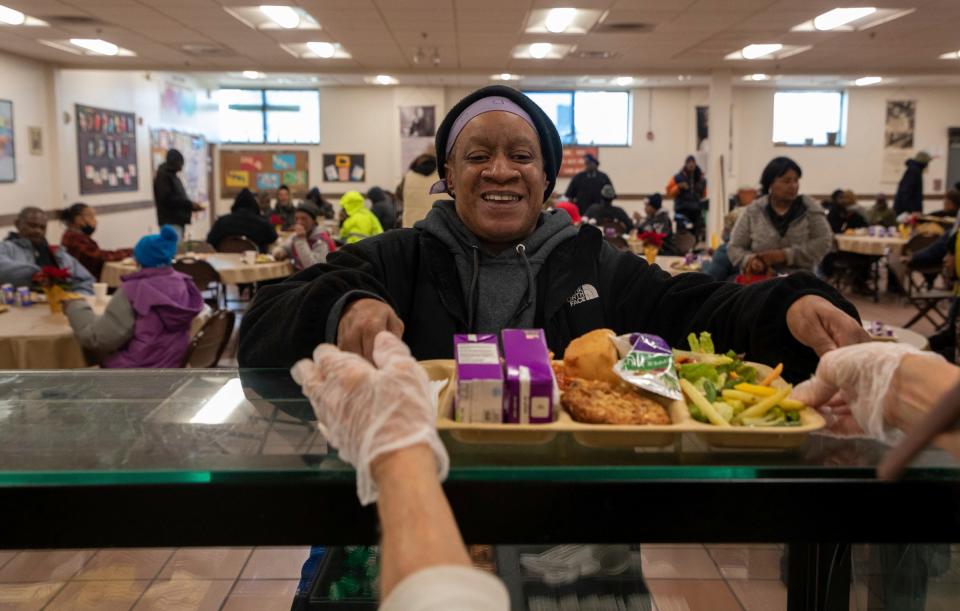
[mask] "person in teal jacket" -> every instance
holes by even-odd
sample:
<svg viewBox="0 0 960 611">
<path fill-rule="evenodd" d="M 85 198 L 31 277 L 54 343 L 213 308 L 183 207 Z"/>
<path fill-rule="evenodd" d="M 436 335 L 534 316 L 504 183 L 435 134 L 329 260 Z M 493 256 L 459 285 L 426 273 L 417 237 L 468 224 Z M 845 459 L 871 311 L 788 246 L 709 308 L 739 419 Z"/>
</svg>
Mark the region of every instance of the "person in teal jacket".
<svg viewBox="0 0 960 611">
<path fill-rule="evenodd" d="M 349 191 L 341 197 L 340 204 L 348 216 L 341 225 L 340 239 L 348 244 L 357 242 L 365 238 L 383 233 L 383 229 L 378 219 L 370 210 L 366 208 L 363 195 L 356 191 Z"/>
</svg>

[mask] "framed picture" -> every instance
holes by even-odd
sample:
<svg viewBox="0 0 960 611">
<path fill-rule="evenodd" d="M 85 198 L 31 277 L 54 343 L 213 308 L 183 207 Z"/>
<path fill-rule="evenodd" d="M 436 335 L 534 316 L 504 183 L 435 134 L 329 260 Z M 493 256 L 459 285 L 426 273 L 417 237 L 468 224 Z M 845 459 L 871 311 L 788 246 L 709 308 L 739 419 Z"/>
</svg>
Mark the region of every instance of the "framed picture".
<svg viewBox="0 0 960 611">
<path fill-rule="evenodd" d="M 31 155 L 42 155 L 43 151 L 42 127 L 34 127 L 32 126 L 28 128 L 28 135 L 29 151 Z"/>
<path fill-rule="evenodd" d="M 15 182 L 16 178 L 16 171 L 14 137 L 13 112 L 13 103 L 8 100 L 0 100 L 0 182 Z"/>
</svg>

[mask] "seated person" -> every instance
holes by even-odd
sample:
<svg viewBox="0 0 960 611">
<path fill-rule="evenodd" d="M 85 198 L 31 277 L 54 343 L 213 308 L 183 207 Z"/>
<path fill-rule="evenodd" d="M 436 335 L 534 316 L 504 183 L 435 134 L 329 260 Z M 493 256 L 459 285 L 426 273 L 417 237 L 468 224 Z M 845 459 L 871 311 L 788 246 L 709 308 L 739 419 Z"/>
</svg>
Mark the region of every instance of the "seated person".
<svg viewBox="0 0 960 611">
<path fill-rule="evenodd" d="M 827 215 L 827 219 L 834 234 L 843 234 L 849 229 L 867 228 L 868 224 L 865 218 L 857 209 L 857 202 L 855 194 L 849 190 L 841 191 L 841 193 L 837 199 L 837 205 L 830 210 Z"/>
<path fill-rule="evenodd" d="M 95 279 L 90 272 L 63 248 L 48 244 L 46 237 L 47 216 L 43 210 L 35 207 L 26 207 L 21 210 L 15 221 L 15 231 L 10 233 L 0 245 L 0 283 L 9 283 L 17 286 L 30 286 L 32 276 L 46 266 L 53 266 L 68 270 L 71 276 L 72 291 L 92 296 Z"/>
<path fill-rule="evenodd" d="M 589 330 L 605 327 L 619 333 L 642 331 L 658 335 L 671 345 L 680 346 L 693 329 L 713 332 L 715 343 L 747 354 L 759 362 L 784 362 L 786 379 L 801 380 L 814 371 L 818 355 L 834 347 L 869 340 L 853 307 L 831 287 L 809 274 L 797 274 L 746 287 L 716 282 L 704 274 L 690 273 L 673 277 L 632 253 L 617 251 L 593 225 L 572 226 L 566 213 L 542 211 L 542 204 L 555 187 L 563 149 L 556 127 L 534 101 L 513 88 L 495 85 L 477 90 L 456 104 L 441 124 L 436 140 L 440 184 L 434 187 L 453 198 L 436 202 L 427 217 L 413 228 L 396 230 L 344 247 L 331 255 L 327 264 L 314 266 L 278 284 L 261 288 L 244 318 L 240 332 L 239 364 L 243 367 L 281 367 L 309 357 L 318 343 L 335 342 L 342 348 L 371 358 L 375 336 L 384 329 L 404 339 L 417 359 L 452 358 L 454 333 L 496 333 L 505 328 L 543 328 L 549 348 L 560 358 L 568 342 Z"/>
<path fill-rule="evenodd" d="M 341 196 L 340 203 L 345 217 L 342 222 L 341 227 L 340 240 L 348 244 L 354 243 L 363 239 L 383 233 L 383 229 L 378 219 L 365 205 L 365 201 L 362 195 L 356 191 L 350 191 Z"/>
<path fill-rule="evenodd" d="M 312 202 L 319 211 L 319 216 L 321 216 L 325 219 L 332 220 L 335 216 L 335 211 L 333 205 L 323 197 L 318 187 L 313 187 L 307 194 L 304 203 L 308 202 Z"/>
<path fill-rule="evenodd" d="M 317 221 L 320 211 L 309 201 L 299 206 L 295 214 L 295 223 L 291 228 L 294 233 L 283 245 L 275 249 L 273 253 L 277 260 L 291 259 L 295 270 L 301 271 L 315 264 L 325 262 L 329 253 L 333 252 L 336 247 L 329 234 L 318 225 Z"/>
<path fill-rule="evenodd" d="M 943 209 L 941 210 L 930 213 L 930 216 L 949 218 L 956 218 L 960 209 L 960 191 L 956 190 L 950 190 L 945 194 L 945 198 L 943 202 Z"/>
<path fill-rule="evenodd" d="M 666 234 L 668 238 L 673 235 L 673 224 L 668 211 L 662 209 L 662 196 L 658 193 L 653 193 L 647 199 L 645 203 L 645 212 L 646 216 L 643 222 L 638 225 L 638 232 L 645 232 L 649 231 Z"/>
<path fill-rule="evenodd" d="M 394 228 L 397 218 L 396 205 L 392 197 L 379 187 L 375 186 L 368 190 L 367 197 L 371 202 L 371 210 L 379 221 L 383 230 L 389 230 Z"/>
<path fill-rule="evenodd" d="M 602 186 L 600 194 L 602 201 L 591 205 L 586 211 L 585 217 L 595 220 L 598 225 L 602 225 L 605 221 L 615 221 L 621 223 L 624 227 L 624 232 L 629 233 L 633 228 L 633 224 L 626 212 L 622 208 L 613 205 L 613 201 L 616 197 L 615 190 L 611 184 Z"/>
<path fill-rule="evenodd" d="M 60 219 L 67 227 L 61 239 L 61 245 L 89 271 L 94 278 L 99 279 L 104 263 L 110 261 L 120 261 L 132 255 L 132 249 L 105 250 L 91 237 L 97 227 L 97 219 L 93 208 L 83 203 L 75 203 L 61 212 Z"/>
<path fill-rule="evenodd" d="M 294 217 L 296 208 L 294 203 L 291 197 L 289 188 L 285 185 L 280 185 L 277 191 L 276 198 L 276 203 L 271 215 L 278 217 L 279 223 L 270 222 L 273 224 L 280 224 L 283 231 L 288 231 L 295 221 Z"/>
<path fill-rule="evenodd" d="M 897 225 L 895 212 L 889 206 L 886 196 L 882 193 L 877 195 L 874 205 L 866 212 L 866 219 L 869 226 L 875 226 L 892 227 Z"/>
<path fill-rule="evenodd" d="M 257 199 L 249 189 L 244 188 L 236 197 L 231 208 L 231 212 L 216 219 L 205 240 L 218 250 L 223 239 L 232 236 L 243 236 L 248 238 L 256 244 L 259 252 L 266 252 L 268 247 L 279 239 L 275 229 L 265 217 L 261 216 Z"/>
<path fill-rule="evenodd" d="M 799 195 L 799 178 L 803 175 L 800 168 L 791 158 L 777 157 L 767 164 L 761 176 L 761 196 L 748 206 L 734 227 L 728 247 L 728 254 L 733 265 L 742 270 L 746 269 L 750 258 L 758 255 L 779 274 L 800 271 L 812 272 L 833 246 L 833 236 L 822 207 L 809 197 Z"/>
<path fill-rule="evenodd" d="M 112 296 L 102 316 L 96 316 L 88 302 L 82 299 L 67 301 L 63 309 L 79 343 L 88 352 L 96 355 L 103 368 L 172 368 L 180 366 L 189 345 L 192 321 L 203 310 L 203 299 L 192 278 L 174 270 L 171 264 L 176 252 L 178 237 L 172 226 L 164 225 L 158 235 L 149 235 L 140 239 L 134 249 L 134 257 L 142 269 L 124 277 L 121 285 Z"/>
</svg>

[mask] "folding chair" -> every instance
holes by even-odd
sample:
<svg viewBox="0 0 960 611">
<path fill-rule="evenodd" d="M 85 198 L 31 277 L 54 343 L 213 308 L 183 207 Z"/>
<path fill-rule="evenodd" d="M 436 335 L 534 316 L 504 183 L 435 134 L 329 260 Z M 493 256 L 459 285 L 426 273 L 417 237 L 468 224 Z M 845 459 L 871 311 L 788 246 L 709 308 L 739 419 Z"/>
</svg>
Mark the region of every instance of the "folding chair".
<svg viewBox="0 0 960 611">
<path fill-rule="evenodd" d="M 215 307 L 219 307 L 222 283 L 219 275 L 213 267 L 207 261 L 193 258 L 185 258 L 174 261 L 173 265 L 174 269 L 190 276 L 194 281 L 201 294 L 209 291 L 213 292 L 213 298 L 205 298 L 206 301 Z"/>
<path fill-rule="evenodd" d="M 235 313 L 225 310 L 217 310 L 204 324 L 201 329 L 192 339 L 182 362 L 181 366 L 185 368 L 211 368 L 216 367 L 223 353 L 233 331 L 235 320 Z"/>
<path fill-rule="evenodd" d="M 248 237 L 240 235 L 241 236 L 225 236 L 216 246 L 217 251 L 223 253 L 243 253 L 249 251 L 260 251 L 256 243 Z"/>
</svg>

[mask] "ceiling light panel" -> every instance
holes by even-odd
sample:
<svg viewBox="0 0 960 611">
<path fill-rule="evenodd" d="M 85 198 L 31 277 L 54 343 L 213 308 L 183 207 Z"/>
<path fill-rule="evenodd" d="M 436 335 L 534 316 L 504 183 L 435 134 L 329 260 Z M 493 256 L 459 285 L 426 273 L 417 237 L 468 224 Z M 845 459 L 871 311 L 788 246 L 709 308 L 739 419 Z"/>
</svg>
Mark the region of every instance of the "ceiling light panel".
<svg viewBox="0 0 960 611">
<path fill-rule="evenodd" d="M 531 10 L 525 32 L 535 34 L 556 34 L 561 35 L 584 34 L 591 30 L 601 17 L 604 11 L 589 9 L 556 8 L 552 9 L 537 9 Z"/>
<path fill-rule="evenodd" d="M 536 60 L 555 60 L 562 59 L 568 55 L 572 49 L 572 45 L 540 42 L 520 45 L 515 46 L 512 52 L 512 57 L 517 59 Z"/>
<path fill-rule="evenodd" d="M 342 47 L 339 43 L 323 42 L 308 42 L 304 43 L 284 43 L 279 46 L 295 57 L 306 59 L 315 59 L 332 60 L 351 59 L 352 55 Z"/>
<path fill-rule="evenodd" d="M 742 60 L 752 61 L 759 60 L 772 60 L 783 59 L 808 50 L 813 46 L 809 46 L 786 45 L 778 43 L 758 43 L 747 45 L 743 49 L 727 54 L 724 59 L 735 61 Z"/>
<path fill-rule="evenodd" d="M 912 8 L 907 9 L 889 8 L 861 7 L 844 8 L 840 7 L 826 12 L 810 20 L 794 26 L 790 31 L 801 32 L 821 32 L 825 31 L 842 32 L 862 31 L 901 18 L 916 11 Z"/>
<path fill-rule="evenodd" d="M 295 6 L 267 5 L 256 5 L 252 6 L 239 6 L 223 7 L 224 11 L 251 28 L 259 30 L 288 30 L 292 31 L 311 30 L 321 30 L 320 24 L 303 8 Z"/>
</svg>

